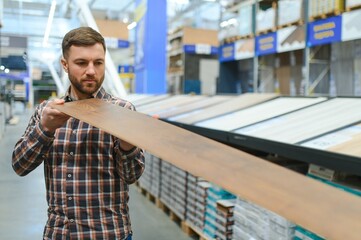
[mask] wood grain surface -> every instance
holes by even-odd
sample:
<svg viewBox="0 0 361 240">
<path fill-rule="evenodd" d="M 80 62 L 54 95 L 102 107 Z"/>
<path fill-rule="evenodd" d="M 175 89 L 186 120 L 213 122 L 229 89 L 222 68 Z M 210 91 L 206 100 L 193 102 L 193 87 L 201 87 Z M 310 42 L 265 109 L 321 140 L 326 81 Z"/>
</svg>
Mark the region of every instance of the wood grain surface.
<svg viewBox="0 0 361 240">
<path fill-rule="evenodd" d="M 166 123 L 141 113 L 131 111 L 108 103 L 98 99 L 89 99 L 52 106 L 55 108 L 73 117 L 88 123 L 142 148 L 155 155 L 194 175 L 199 176 L 239 196 L 274 212 L 303 227 L 328 239 L 360 239 L 361 233 L 361 199 L 343 191 L 324 184 L 248 154 L 180 128 Z"/>
</svg>

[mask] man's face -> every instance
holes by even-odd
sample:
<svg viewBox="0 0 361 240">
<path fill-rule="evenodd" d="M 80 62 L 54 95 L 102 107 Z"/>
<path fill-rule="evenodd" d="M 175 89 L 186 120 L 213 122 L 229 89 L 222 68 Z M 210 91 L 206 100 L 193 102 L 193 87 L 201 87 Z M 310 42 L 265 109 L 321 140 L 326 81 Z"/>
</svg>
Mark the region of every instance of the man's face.
<svg viewBox="0 0 361 240">
<path fill-rule="evenodd" d="M 79 99 L 84 99 L 89 97 L 98 90 L 101 86 L 104 80 L 105 74 L 105 53 L 102 45 L 99 43 L 92 46 L 71 46 L 68 57 L 67 59 L 62 59 L 62 64 L 65 70 L 68 74 L 70 82 L 72 87 L 71 90 L 75 92 L 75 93 Z"/>
</svg>

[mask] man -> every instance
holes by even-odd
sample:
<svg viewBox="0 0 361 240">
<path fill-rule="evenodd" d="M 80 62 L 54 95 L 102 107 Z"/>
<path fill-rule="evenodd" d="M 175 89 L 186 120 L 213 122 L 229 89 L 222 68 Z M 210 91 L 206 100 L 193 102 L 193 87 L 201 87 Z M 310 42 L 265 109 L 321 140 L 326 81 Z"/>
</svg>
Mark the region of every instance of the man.
<svg viewBox="0 0 361 240">
<path fill-rule="evenodd" d="M 131 239 L 132 232 L 128 209 L 128 184 L 134 183 L 140 177 L 144 170 L 144 155 L 141 149 L 86 123 L 70 117 L 51 107 L 54 104 L 62 104 L 66 101 L 72 101 L 91 98 L 98 98 L 113 104 L 133 110 L 134 106 L 130 102 L 111 96 L 101 86 L 105 76 L 105 53 L 106 49 L 103 37 L 90 27 L 81 27 L 68 32 L 65 36 L 62 43 L 63 56 L 61 63 L 70 80 L 70 86 L 64 98 L 41 103 L 36 109 L 23 136 L 16 144 L 13 154 L 12 166 L 18 175 L 25 176 L 44 162 L 48 209 L 48 220 L 44 229 L 44 239 Z"/>
</svg>

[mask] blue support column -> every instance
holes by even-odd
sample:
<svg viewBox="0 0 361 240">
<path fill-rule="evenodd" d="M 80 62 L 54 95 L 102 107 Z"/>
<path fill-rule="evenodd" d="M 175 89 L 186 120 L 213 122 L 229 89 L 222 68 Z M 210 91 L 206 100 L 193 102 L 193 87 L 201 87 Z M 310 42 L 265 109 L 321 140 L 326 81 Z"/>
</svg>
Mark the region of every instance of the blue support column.
<svg viewBox="0 0 361 240">
<path fill-rule="evenodd" d="M 167 27 L 166 0 L 137 0 L 136 3 L 135 19 L 137 23 L 135 39 L 135 57 L 134 61 L 135 73 L 135 93 L 159 94 L 166 93 L 167 89 L 166 82 L 166 53 Z"/>
</svg>

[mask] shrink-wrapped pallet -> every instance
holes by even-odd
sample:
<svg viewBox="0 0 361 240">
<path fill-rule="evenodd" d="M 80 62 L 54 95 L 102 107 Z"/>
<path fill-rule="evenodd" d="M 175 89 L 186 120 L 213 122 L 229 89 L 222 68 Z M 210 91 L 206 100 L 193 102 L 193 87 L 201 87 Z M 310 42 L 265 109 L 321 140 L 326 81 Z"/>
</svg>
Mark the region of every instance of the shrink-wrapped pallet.
<svg viewBox="0 0 361 240">
<path fill-rule="evenodd" d="M 266 10 L 263 10 L 259 9 L 257 13 L 256 20 L 257 33 L 258 32 L 266 31 L 270 30 L 273 30 L 275 27 L 276 11 L 275 7 L 271 7 Z"/>
<path fill-rule="evenodd" d="M 303 0 L 280 0 L 278 3 L 278 10 L 277 8 L 278 14 L 278 24 L 276 25 L 280 26 L 285 25 L 303 20 Z"/>
<path fill-rule="evenodd" d="M 361 0 L 346 0 L 346 8 L 360 7 L 359 6 L 361 7 Z"/>
<path fill-rule="evenodd" d="M 240 36 L 244 36 L 251 35 L 253 30 L 253 26 L 252 15 L 253 12 L 252 5 L 244 5 L 246 6 L 242 6 L 239 10 L 239 34 Z"/>
<path fill-rule="evenodd" d="M 326 15 L 330 15 L 334 14 L 336 15 L 343 11 L 344 7 L 344 0 L 320 0 L 316 1 L 309 1 L 309 16 L 310 18 L 314 18 L 319 17 L 326 14 Z"/>
</svg>

